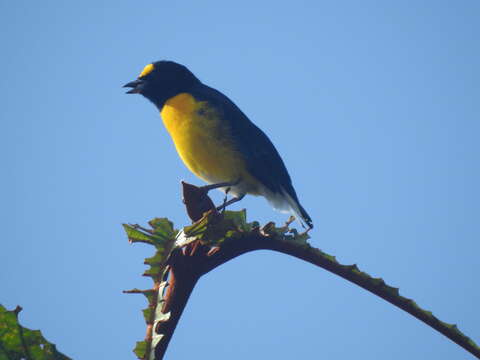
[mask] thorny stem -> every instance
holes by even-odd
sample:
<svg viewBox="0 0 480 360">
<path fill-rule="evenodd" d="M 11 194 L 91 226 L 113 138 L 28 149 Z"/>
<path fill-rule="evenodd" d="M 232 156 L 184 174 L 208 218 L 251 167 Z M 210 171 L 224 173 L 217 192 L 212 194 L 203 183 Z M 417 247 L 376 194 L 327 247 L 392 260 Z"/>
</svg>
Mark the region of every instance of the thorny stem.
<svg viewBox="0 0 480 360">
<path fill-rule="evenodd" d="M 464 337 L 454 335 L 434 317 L 430 317 L 422 310 L 412 305 L 413 301 L 399 296 L 395 296 L 385 291 L 383 286 L 374 285 L 371 281 L 360 275 L 348 270 L 341 264 L 327 260 L 323 257 L 319 257 L 314 248 L 310 247 L 304 247 L 289 241 L 270 239 L 259 234 L 236 242 L 240 247 L 230 250 L 228 254 L 223 253 L 223 257 L 207 265 L 207 271 L 209 271 L 241 254 L 252 251 L 261 249 L 270 250 L 293 256 L 300 259 L 322 268 L 351 282 L 376 295 L 407 312 L 447 337 L 455 343 L 480 359 L 480 350 L 466 341 Z"/>
<path fill-rule="evenodd" d="M 440 325 L 438 319 L 427 316 L 422 310 L 412 306 L 412 301 L 401 297 L 392 295 L 385 291 L 383 286 L 377 286 L 360 275 L 348 270 L 342 265 L 319 257 L 314 248 L 301 246 L 288 241 L 269 238 L 258 233 L 241 239 L 224 244 L 218 251 L 211 252 L 209 247 L 201 244 L 197 250 L 199 255 L 192 267 L 183 263 L 184 269 L 188 266 L 189 270 L 181 273 L 181 277 L 176 277 L 176 286 L 181 287 L 182 291 L 177 290 L 177 296 L 170 303 L 171 310 L 176 309 L 175 323 L 167 331 L 168 336 L 160 350 L 157 346 L 155 359 L 162 359 L 166 348 L 195 284 L 199 277 L 208 272 L 242 254 L 257 250 L 270 250 L 293 256 L 329 271 L 347 280 L 380 297 L 410 314 L 444 335 L 463 348 L 480 359 L 480 351 L 467 342 L 461 336 L 455 336 L 444 327 Z"/>
<path fill-rule="evenodd" d="M 161 313 L 172 312 L 168 321 L 159 324 L 155 330 L 157 334 L 163 334 L 163 338 L 157 345 L 155 349 L 155 360 L 162 360 L 170 340 L 191 294 L 199 278 L 203 275 L 223 264 L 245 253 L 257 250 L 270 250 L 293 256 L 320 267 L 349 281 L 378 296 L 412 315 L 439 332 L 475 356 L 480 359 L 480 350 L 467 338 L 452 332 L 446 326 L 433 316 L 429 316 L 421 309 L 413 305 L 413 301 L 391 293 L 385 289 L 385 284 L 372 283 L 371 278 L 363 277 L 360 271 L 352 271 L 350 267 L 342 265 L 325 257 L 319 255 L 318 250 L 307 245 L 281 239 L 276 237 L 263 234 L 258 228 L 248 233 L 244 233 L 241 238 L 225 242 L 217 247 L 213 248 L 197 240 L 181 248 L 177 248 L 172 251 L 168 261 L 170 268 L 169 288 L 165 297 L 165 303 Z M 189 214 L 189 202 L 185 201 Z"/>
<path fill-rule="evenodd" d="M 165 295 L 165 301 L 162 307 L 162 314 L 170 313 L 168 320 L 164 322 L 159 322 L 154 330 L 158 334 L 163 334 L 162 338 L 155 348 L 155 359 L 163 359 L 163 357 L 190 296 L 197 282 L 201 275 L 199 272 L 200 267 L 199 263 L 203 261 L 207 247 L 201 246 L 202 251 L 197 251 L 200 247 L 200 242 L 194 242 L 181 249 L 177 247 L 171 254 L 169 260 L 169 271 L 167 292 Z"/>
</svg>

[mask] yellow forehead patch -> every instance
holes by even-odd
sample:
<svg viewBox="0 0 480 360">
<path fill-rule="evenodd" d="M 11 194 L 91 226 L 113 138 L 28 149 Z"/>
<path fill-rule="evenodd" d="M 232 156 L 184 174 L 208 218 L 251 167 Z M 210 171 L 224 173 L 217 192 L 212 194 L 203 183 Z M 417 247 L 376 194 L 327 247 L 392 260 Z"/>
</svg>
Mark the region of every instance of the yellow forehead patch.
<svg viewBox="0 0 480 360">
<path fill-rule="evenodd" d="M 139 78 L 142 77 L 146 76 L 151 73 L 154 69 L 154 65 L 153 64 L 149 64 L 145 66 L 141 73 L 140 72 Z"/>
</svg>

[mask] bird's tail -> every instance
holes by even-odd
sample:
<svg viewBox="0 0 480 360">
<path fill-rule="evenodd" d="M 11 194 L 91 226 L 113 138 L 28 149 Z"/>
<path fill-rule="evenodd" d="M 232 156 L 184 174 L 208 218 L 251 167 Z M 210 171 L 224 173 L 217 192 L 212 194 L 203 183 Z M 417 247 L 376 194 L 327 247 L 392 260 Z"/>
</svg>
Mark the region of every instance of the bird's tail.
<svg viewBox="0 0 480 360">
<path fill-rule="evenodd" d="M 313 228 L 313 223 L 311 218 L 309 215 L 297 199 L 295 199 L 289 194 L 284 190 L 283 191 L 283 195 L 291 211 L 302 223 L 304 225 L 308 226 L 309 230 Z"/>
<path fill-rule="evenodd" d="M 296 197 L 291 196 L 285 189 L 281 188 L 281 191 L 273 194 L 269 193 L 266 197 L 268 201 L 272 204 L 275 209 L 285 212 L 291 212 L 304 226 L 306 225 L 309 229 L 313 229 L 313 223 L 311 218 L 306 211 L 299 202 Z"/>
</svg>

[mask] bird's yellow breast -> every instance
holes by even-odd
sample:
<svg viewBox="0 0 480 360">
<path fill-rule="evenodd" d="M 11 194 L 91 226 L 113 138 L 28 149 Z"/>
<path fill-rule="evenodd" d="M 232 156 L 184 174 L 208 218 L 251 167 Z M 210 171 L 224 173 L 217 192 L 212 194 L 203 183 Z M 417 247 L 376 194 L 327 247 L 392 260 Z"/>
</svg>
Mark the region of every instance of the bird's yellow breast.
<svg viewBox="0 0 480 360">
<path fill-rule="evenodd" d="M 195 174 L 207 182 L 212 183 L 236 181 L 247 176 L 244 159 L 238 151 L 234 148 L 228 124 L 222 117 L 221 112 L 204 101 L 198 101 L 191 95 L 187 93 L 182 93 L 169 99 L 162 109 L 161 114 L 164 124 L 172 138 L 179 155 L 187 167 Z"/>
</svg>

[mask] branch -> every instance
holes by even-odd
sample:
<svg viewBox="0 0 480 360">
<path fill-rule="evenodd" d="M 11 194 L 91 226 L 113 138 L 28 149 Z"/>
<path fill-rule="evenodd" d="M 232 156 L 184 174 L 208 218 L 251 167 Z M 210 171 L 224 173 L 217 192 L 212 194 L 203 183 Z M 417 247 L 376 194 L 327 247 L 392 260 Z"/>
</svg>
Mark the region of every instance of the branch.
<svg viewBox="0 0 480 360">
<path fill-rule="evenodd" d="M 413 300 L 400 296 L 398 288 L 390 287 L 380 278 L 372 278 L 367 273 L 360 271 L 356 265 L 343 265 L 338 263 L 334 257 L 312 247 L 306 242 L 308 234 L 300 234 L 286 226 L 277 229 L 272 222 L 260 229 L 256 223 L 247 224 L 245 212 L 227 212 L 219 214 L 215 211 L 210 211 L 192 225 L 186 228 L 176 236 L 176 243 L 170 252 L 164 255 L 169 260 L 162 260 L 168 267 L 162 268 L 163 282 L 155 282 L 163 290 L 158 292 L 158 298 L 149 304 L 156 309 L 161 305 L 161 311 L 154 310 L 153 314 L 160 314 L 160 319 L 152 320 L 154 332 L 153 338 L 145 348 L 153 350 L 138 354 L 139 358 L 151 360 L 163 359 L 166 349 L 193 288 L 200 277 L 232 259 L 245 253 L 257 250 L 270 250 L 290 255 L 325 269 L 351 282 L 376 295 L 414 316 L 453 341 L 475 356 L 480 359 L 480 348 L 469 338 L 460 332 L 456 326 L 442 322 L 431 313 L 420 308 Z M 153 233 L 158 232 L 154 226 Z M 186 201 L 187 209 L 190 204 Z"/>
</svg>

